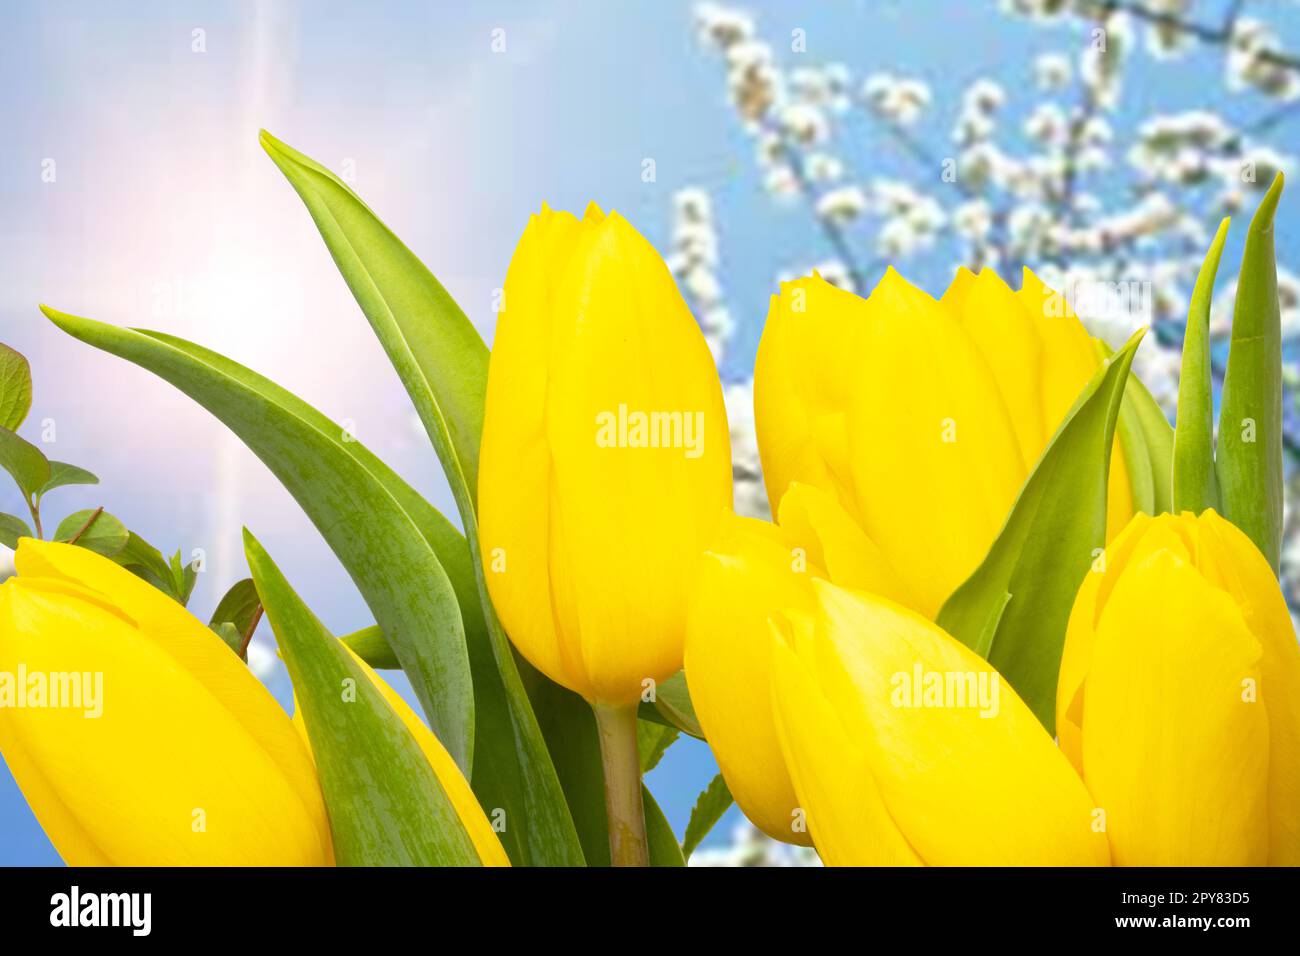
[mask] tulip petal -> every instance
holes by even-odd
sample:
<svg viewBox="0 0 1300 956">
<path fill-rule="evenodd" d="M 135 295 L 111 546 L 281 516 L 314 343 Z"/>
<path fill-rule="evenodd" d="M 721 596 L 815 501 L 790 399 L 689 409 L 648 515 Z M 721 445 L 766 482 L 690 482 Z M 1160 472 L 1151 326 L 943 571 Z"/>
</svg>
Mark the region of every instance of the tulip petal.
<svg viewBox="0 0 1300 956">
<path fill-rule="evenodd" d="M 817 851 L 826 864 L 834 866 L 914 866 L 922 863 L 889 814 L 874 781 L 864 753 L 826 701 L 807 665 L 791 650 L 784 639 L 776 634 L 771 638 L 773 661 L 772 704 L 781 747 L 798 795 L 798 807 L 804 811 Z"/>
<path fill-rule="evenodd" d="M 1082 726 L 1082 756 L 1085 780 L 1104 812 L 1115 863 L 1123 865 L 1262 865 L 1268 856 L 1268 717 L 1264 705 L 1244 699 L 1246 686 L 1259 686 L 1261 647 L 1228 596 L 1212 587 L 1182 555 L 1164 547 L 1128 566 L 1103 609 L 1092 648 Z"/>
<path fill-rule="evenodd" d="M 1011 416 L 1026 475 L 1033 468 L 1044 448 L 1051 433 L 1043 418 L 1043 381 L 1045 361 L 1042 342 L 1034 322 L 1012 290 L 991 269 L 985 269 L 969 283 L 959 309 L 954 312 L 991 369 Z"/>
<path fill-rule="evenodd" d="M 909 285 L 891 268 L 871 296 L 872 315 L 863 332 L 864 343 L 849 422 L 852 473 L 864 532 L 886 552 L 919 599 L 922 612 L 932 618 L 944 601 L 980 563 L 1002 525 L 1026 474 L 1009 414 L 990 369 L 963 327 L 932 299 Z"/>
<path fill-rule="evenodd" d="M 829 580 L 846 587 L 868 591 L 912 608 L 918 607 L 919 601 L 877 545 L 869 539 L 832 495 L 817 487 L 796 482 L 791 484 L 780 504 L 779 521 L 782 532 L 795 544 L 804 548 L 812 563 L 824 569 Z"/>
<path fill-rule="evenodd" d="M 888 811 L 922 859 L 933 865 L 1103 865 L 1109 860 L 1105 838 L 1092 827 L 1093 803 L 1082 783 L 1029 708 L 986 662 L 926 619 L 878 598 L 814 581 L 820 604 L 816 650 L 817 676 L 853 737 L 861 742 Z M 941 686 L 941 697 L 928 696 Z"/>
<path fill-rule="evenodd" d="M 774 525 L 762 521 L 728 515 L 709 553 L 704 554 L 688 611 L 685 656 L 686 675 L 696 713 L 732 795 L 747 817 L 770 836 L 784 841 L 808 844 L 807 834 L 791 830 L 791 814 L 798 802 L 783 760 L 772 715 L 769 689 L 771 680 L 769 615 L 796 607 L 811 611 L 810 576 L 823 573 L 816 565 L 801 565 L 795 549 Z"/>
<path fill-rule="evenodd" d="M 141 639 L 152 641 L 227 709 L 232 719 L 256 740 L 295 788 L 305 805 L 319 807 L 323 826 L 324 815 L 318 780 L 305 750 L 285 719 L 287 715 L 243 662 L 207 627 L 174 600 L 114 562 L 78 546 L 22 538 L 14 559 L 19 577 L 67 582 L 95 592 L 101 605 L 119 609 L 136 623 Z"/>
<path fill-rule="evenodd" d="M 264 690 L 260 692 L 272 707 L 260 736 L 239 721 L 213 688 L 188 670 L 180 660 L 123 615 L 104 608 L 101 595 L 65 581 L 20 577 L 0 586 L 0 672 L 17 673 L 21 664 L 29 674 L 102 674 L 102 714 L 96 718 L 69 707 L 0 708 L 0 748 L 52 842 L 70 865 L 318 865 L 331 863 L 329 837 L 319 790 L 304 794 L 276 761 L 295 748 L 299 759 L 311 763 L 288 719 Z M 271 734 L 292 742 L 273 755 L 262 743 Z M 213 636 L 214 645 L 238 664 L 237 658 Z"/>
<path fill-rule="evenodd" d="M 780 294 L 773 297 L 756 356 L 754 379 L 755 428 L 768 496 L 774 514 L 792 481 L 816 486 L 832 494 L 854 517 L 858 517 L 850 468 L 847 412 L 861 373 L 857 348 L 861 330 L 870 319 L 866 299 L 835 287 L 816 275 L 781 284 Z"/>
<path fill-rule="evenodd" d="M 581 657 L 579 692 L 595 703 L 623 704 L 636 701 L 646 680 L 664 681 L 681 668 L 686 597 L 696 563 L 731 500 L 731 459 L 727 421 L 714 360 L 670 273 L 648 242 L 615 212 L 583 233 L 555 296 L 554 311 L 570 318 L 553 330 L 548 365 L 546 432 L 552 458 L 549 484 L 551 600 L 557 630 L 571 658 Z M 528 654 L 527 635 L 510 634 Z"/>
<path fill-rule="evenodd" d="M 1286 603 L 1266 558 L 1244 532 L 1212 511 L 1202 514 L 1199 526 L 1202 534 L 1212 538 L 1217 546 L 1203 548 L 1198 564 L 1205 576 L 1227 590 L 1242 613 L 1248 629 L 1262 643 L 1260 700 L 1269 716 L 1269 813 L 1271 824 L 1269 865 L 1300 866 L 1300 777 L 1300 660 L 1300 648 Z"/>
</svg>

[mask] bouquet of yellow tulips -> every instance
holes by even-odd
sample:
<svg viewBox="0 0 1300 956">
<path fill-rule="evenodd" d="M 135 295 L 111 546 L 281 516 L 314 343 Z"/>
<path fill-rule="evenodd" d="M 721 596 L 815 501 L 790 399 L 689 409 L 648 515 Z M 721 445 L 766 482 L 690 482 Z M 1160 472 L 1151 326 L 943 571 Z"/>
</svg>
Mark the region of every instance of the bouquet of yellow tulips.
<svg viewBox="0 0 1300 956">
<path fill-rule="evenodd" d="M 680 865 L 732 802 L 772 839 L 809 846 L 832 865 L 1294 865 L 1300 862 L 1300 648 L 1278 580 L 1282 477 L 1280 325 L 1272 235 L 1280 175 L 1248 227 L 1216 434 L 1207 326 L 1227 221 L 1211 246 L 1191 299 L 1174 427 L 1130 368 L 1142 332 L 1115 351 L 1089 335 L 1065 298 L 1027 271 L 1017 292 L 991 271 L 961 272 L 937 299 L 890 270 L 866 299 L 808 275 L 774 294 L 756 360 L 753 409 L 772 521 L 734 514 L 728 424 L 713 356 L 663 260 L 626 218 L 592 205 L 580 216 L 543 207 L 529 222 L 510 263 L 491 353 L 441 284 L 345 183 L 318 163 L 263 132 L 262 145 L 298 193 L 412 400 L 449 483 L 458 514 L 445 517 L 345 429 L 265 376 L 167 333 L 117 327 L 41 307 L 63 332 L 163 377 L 225 423 L 283 483 L 344 565 L 374 616 L 375 626 L 337 637 L 311 612 L 255 536 L 244 532 L 249 579 L 236 583 L 206 625 L 186 608 L 193 579 L 178 555 L 169 562 L 108 513 L 75 514 L 43 541 L 38 503 L 56 473 L 82 481 L 15 434 L 25 412 L 20 376 L 0 367 L 0 461 L 19 483 L 36 525 L 3 516 L 17 574 L 0 587 L 0 675 L 23 675 L 0 685 L 0 752 L 55 847 L 70 865 Z M 706 740 L 720 768 L 679 842 L 641 777 L 680 733 Z M 249 670 L 241 654 L 264 613 L 296 692 L 290 716 Z M 53 706 L 57 679 L 74 673 L 103 679 L 95 708 Z M 418 714 L 378 672 L 401 669 L 423 710 Z"/>
</svg>

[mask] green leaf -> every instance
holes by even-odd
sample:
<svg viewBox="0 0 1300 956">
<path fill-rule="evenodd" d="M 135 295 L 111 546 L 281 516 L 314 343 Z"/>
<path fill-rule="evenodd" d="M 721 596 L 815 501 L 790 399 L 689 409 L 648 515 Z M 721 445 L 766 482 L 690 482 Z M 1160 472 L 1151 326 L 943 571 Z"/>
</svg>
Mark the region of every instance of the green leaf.
<svg viewBox="0 0 1300 956">
<path fill-rule="evenodd" d="M 23 355 L 7 345 L 0 344 L 0 428 L 15 432 L 25 419 L 32 403 L 32 382 L 29 363 Z"/>
<path fill-rule="evenodd" d="M 1172 511 L 1172 477 L 1174 432 L 1163 410 L 1137 375 L 1130 373 L 1121 404 L 1119 426 L 1121 437 L 1136 424 L 1135 431 L 1140 432 L 1141 446 L 1145 451 L 1153 481 L 1151 507 L 1146 513 L 1157 515 Z"/>
<path fill-rule="evenodd" d="M 0 428 L 0 466 L 4 467 L 14 479 L 25 498 L 29 501 L 36 495 L 50 478 L 51 470 L 50 463 L 38 448 L 8 429 Z"/>
<path fill-rule="evenodd" d="M 583 859 L 577 832 L 510 647 L 491 614 L 477 562 L 465 538 L 440 513 L 359 442 L 342 440 L 342 427 L 273 382 L 209 350 L 170 336 L 119 329 L 45 310 L 65 331 L 105 350 L 129 358 L 175 384 L 224 422 L 264 461 L 308 515 L 354 579 L 371 609 L 402 599 L 406 579 L 389 583 L 390 568 L 403 566 L 384 559 L 388 545 L 376 557 L 367 552 L 368 540 L 391 526 L 403 541 L 409 533 L 384 504 L 378 532 L 368 527 L 372 517 L 354 501 L 353 487 L 371 489 L 377 482 L 416 527 L 450 579 L 463 621 L 473 679 L 475 719 L 480 744 L 475 747 L 472 785 L 484 808 L 504 808 L 512 824 L 499 836 L 515 865 L 582 865 Z M 403 666 L 423 700 L 420 666 Z M 391 611 L 375 615 L 386 634 L 400 614 Z"/>
<path fill-rule="evenodd" d="M 641 773 L 645 774 L 657 766 L 665 752 L 679 738 L 679 731 L 672 727 L 657 723 L 639 720 L 637 724 L 638 748 Z"/>
<path fill-rule="evenodd" d="M 15 516 L 0 512 L 0 543 L 12 549 L 17 549 L 19 537 L 31 537 L 32 533 L 26 522 Z"/>
<path fill-rule="evenodd" d="M 297 695 L 325 798 L 337 863 L 347 866 L 477 865 L 480 861 L 461 820 L 416 740 L 367 676 L 302 601 L 255 538 L 245 530 L 244 539 L 247 560 Z"/>
<path fill-rule="evenodd" d="M 134 362 L 165 379 L 212 411 L 260 457 L 299 501 L 349 571 L 403 664 L 434 732 L 463 770 L 471 767 L 474 724 L 473 693 L 461 615 L 445 571 L 420 529 L 359 455 L 351 453 L 357 443 L 344 440 L 344 430 L 320 416 L 304 416 L 275 394 L 269 394 L 251 373 L 192 344 L 162 334 L 120 328 L 47 310 L 46 314 L 67 333 Z"/>
<path fill-rule="evenodd" d="M 1105 544 L 1107 479 L 1114 432 L 1134 353 L 1145 330 L 1139 330 L 1118 353 L 1104 364 L 1085 387 L 1040 458 L 984 561 L 944 604 L 937 621 L 945 630 L 972 648 L 991 643 L 988 658 L 1051 732 L 1054 728 L 1055 691 L 1067 620 L 1080 583 Z"/>
<path fill-rule="evenodd" d="M 244 635 L 231 622 L 225 621 L 224 622 L 209 624 L 210 629 L 219 636 L 230 649 L 243 659 Z"/>
<path fill-rule="evenodd" d="M 259 141 L 304 202 L 339 269 L 401 378 L 427 431 L 468 526 L 476 493 L 479 440 L 483 421 L 489 349 L 458 305 L 421 261 L 395 235 L 344 182 L 326 168 L 262 130 Z"/>
<path fill-rule="evenodd" d="M 115 562 L 131 571 L 158 589 L 179 601 L 180 597 L 175 590 L 170 566 L 158 549 L 134 532 L 129 532 L 126 545 L 117 553 L 112 556 Z"/>
<path fill-rule="evenodd" d="M 1134 509 L 1154 516 L 1172 510 L 1172 463 L 1174 432 L 1163 410 L 1137 375 L 1131 371 L 1120 408 L 1117 431 L 1130 481 Z M 1099 356 L 1104 360 L 1113 357 L 1114 351 L 1103 340 L 1095 340 Z"/>
<path fill-rule="evenodd" d="M 1279 172 L 1252 219 L 1245 243 L 1234 308 L 1231 340 L 1221 402 L 1216 470 L 1224 516 L 1245 532 L 1269 561 L 1275 572 L 1279 569 L 1283 502 L 1281 331 L 1274 248 L 1273 222 L 1285 179 Z"/>
<path fill-rule="evenodd" d="M 339 639 L 370 666 L 377 670 L 389 670 L 400 669 L 401 665 L 380 628 L 376 625 L 372 625 L 343 636 Z"/>
<path fill-rule="evenodd" d="M 561 792 L 541 748 L 541 738 L 517 673 L 514 653 L 493 612 L 480 559 L 475 508 L 478 453 L 483 419 L 488 361 L 488 349 L 453 299 L 425 267 L 347 186 L 324 167 L 263 131 L 259 140 L 303 200 L 344 277 L 408 391 L 439 458 L 461 518 L 484 633 L 467 635 L 480 725 L 487 719 L 500 737 L 502 751 L 475 760 L 474 783 L 484 801 L 526 799 L 531 853 L 554 854 L 556 847 L 565 847 L 564 861 L 576 862 L 576 836 L 554 806 Z M 516 862 L 524 847 L 506 848 Z"/>
<path fill-rule="evenodd" d="M 48 492 L 56 488 L 71 485 L 94 485 L 99 483 L 98 477 L 88 471 L 77 466 L 62 462 L 49 460 L 50 475 L 48 479 L 37 492 L 38 500 Z"/>
<path fill-rule="evenodd" d="M 101 509 L 84 509 L 70 514 L 59 523 L 54 535 L 54 541 L 72 543 L 104 556 L 112 558 L 120 554 L 128 544 L 130 533 L 122 521 Z"/>
<path fill-rule="evenodd" d="M 687 860 L 717 822 L 722 818 L 733 803 L 733 798 L 722 775 L 718 774 L 698 797 L 692 809 L 682 845 L 682 853 Z"/>
<path fill-rule="evenodd" d="M 230 587 L 220 600 L 210 619 L 210 626 L 215 627 L 223 623 L 231 623 L 241 635 L 247 633 L 249 629 L 260 618 L 262 607 L 254 582 L 251 578 L 243 578 Z"/>
<path fill-rule="evenodd" d="M 658 684 L 655 689 L 655 699 L 653 703 L 643 702 L 639 705 L 638 716 L 642 721 L 648 721 L 671 727 L 698 739 L 704 740 L 703 732 L 699 724 L 688 692 L 684 671 L 680 671 L 669 679 Z"/>
<path fill-rule="evenodd" d="M 179 549 L 170 558 L 169 565 L 172 587 L 181 604 L 187 605 L 197 577 L 197 573 L 192 562 L 185 562 Z"/>
<path fill-rule="evenodd" d="M 1214 415 L 1211 366 L 1210 317 L 1216 276 L 1231 220 L 1224 217 L 1199 272 L 1190 301 L 1183 345 L 1175 436 L 1173 471 L 1173 511 L 1177 513 L 1219 508 L 1219 494 L 1214 459 Z"/>
</svg>

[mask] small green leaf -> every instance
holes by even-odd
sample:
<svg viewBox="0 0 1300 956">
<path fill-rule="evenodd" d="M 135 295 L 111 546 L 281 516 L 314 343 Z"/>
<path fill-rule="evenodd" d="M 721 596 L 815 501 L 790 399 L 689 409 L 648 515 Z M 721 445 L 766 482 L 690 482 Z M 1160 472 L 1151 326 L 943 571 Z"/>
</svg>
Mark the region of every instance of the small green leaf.
<svg viewBox="0 0 1300 956">
<path fill-rule="evenodd" d="M 220 600 L 211 617 L 210 624 L 214 629 L 221 623 L 231 623 L 242 636 L 260 617 L 262 608 L 254 582 L 251 578 L 243 578 L 230 587 Z"/>
<path fill-rule="evenodd" d="M 1178 399 L 1173 466 L 1173 511 L 1177 513 L 1219 508 L 1219 495 L 1214 459 L 1214 415 L 1211 366 L 1210 317 L 1215 281 L 1230 222 L 1224 217 L 1200 269 L 1191 298 L 1184 337 Z"/>
<path fill-rule="evenodd" d="M 987 657 L 1049 730 L 1054 730 L 1055 692 L 1066 626 L 1079 585 L 1105 543 L 1108 473 L 1115 428 L 1134 353 L 1145 330 L 1139 330 L 1091 379 L 1056 432 L 1021 491 L 1003 527 L 983 562 L 943 605 L 937 623 L 971 648 L 990 645 Z"/>
<path fill-rule="evenodd" d="M 679 738 L 679 731 L 675 728 L 652 722 L 639 720 L 637 724 L 638 748 L 641 772 L 645 774 L 657 766 L 665 752 Z"/>
<path fill-rule="evenodd" d="M 130 535 L 125 525 L 113 515 L 101 509 L 86 509 L 69 514 L 59 524 L 54 535 L 54 541 L 72 543 L 109 558 L 115 558 L 126 548 Z"/>
<path fill-rule="evenodd" d="M 17 549 L 19 537 L 31 537 L 32 533 L 26 522 L 15 516 L 0 512 L 0 543 L 12 549 Z"/>
<path fill-rule="evenodd" d="M 38 499 L 42 497 L 48 492 L 59 487 L 71 485 L 94 485 L 99 483 L 98 477 L 88 471 L 77 466 L 62 462 L 49 460 L 50 474 L 48 479 L 37 492 Z"/>
<path fill-rule="evenodd" d="M 126 545 L 118 552 L 112 555 L 113 560 L 164 593 L 183 604 L 183 598 L 177 593 L 171 567 L 158 549 L 134 532 L 129 532 Z"/>
<path fill-rule="evenodd" d="M 306 727 L 328 811 L 337 863 L 346 866 L 478 865 L 480 860 L 452 803 L 413 736 L 367 676 L 302 601 L 255 538 L 245 530 L 245 550 L 248 563 L 292 681 Z"/>
<path fill-rule="evenodd" d="M 231 622 L 209 624 L 210 629 L 219 636 L 228 647 L 239 656 L 243 658 L 244 635 Z"/>
<path fill-rule="evenodd" d="M 182 605 L 187 605 L 197 577 L 197 572 L 191 562 L 185 562 L 179 549 L 173 555 L 169 562 L 169 567 L 173 592 Z"/>
<path fill-rule="evenodd" d="M 0 344 L 0 427 L 15 432 L 25 419 L 32 403 L 32 382 L 29 363 L 23 355 L 7 345 Z"/>
<path fill-rule="evenodd" d="M 714 826 L 722 817 L 733 803 L 733 798 L 722 775 L 718 774 L 698 797 L 691 812 L 682 845 L 682 853 L 687 860 Z"/>
<path fill-rule="evenodd" d="M 26 499 L 31 500 L 37 494 L 50 478 L 51 468 L 50 463 L 38 448 L 8 429 L 0 428 L 0 467 L 4 467 L 12 476 Z"/>
<path fill-rule="evenodd" d="M 1216 470 L 1224 516 L 1246 533 L 1269 561 L 1275 572 L 1279 569 L 1283 504 L 1281 329 L 1274 246 L 1274 219 L 1285 179 L 1279 172 L 1252 219 L 1246 239 L 1234 308 L 1230 347 L 1221 401 Z"/>
<path fill-rule="evenodd" d="M 684 671 L 680 671 L 669 679 L 658 684 L 655 689 L 655 699 L 653 703 L 641 702 L 637 716 L 642 720 L 672 727 L 703 741 L 704 736 L 688 692 Z"/>
</svg>

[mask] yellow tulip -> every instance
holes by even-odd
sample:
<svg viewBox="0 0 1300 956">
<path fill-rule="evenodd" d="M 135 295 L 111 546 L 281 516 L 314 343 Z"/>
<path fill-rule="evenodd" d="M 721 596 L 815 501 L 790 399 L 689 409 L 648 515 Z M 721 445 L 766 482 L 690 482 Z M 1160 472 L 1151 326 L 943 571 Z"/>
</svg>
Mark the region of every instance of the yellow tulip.
<svg viewBox="0 0 1300 956">
<path fill-rule="evenodd" d="M 362 670 L 415 739 L 460 819 L 484 866 L 510 867 L 508 857 L 468 782 L 442 744 L 404 699 L 368 664 L 350 648 L 344 645 L 356 665 Z M 309 753 L 311 745 L 304 720 L 295 700 L 293 723 Z"/>
<path fill-rule="evenodd" d="M 1024 289 L 1015 294 L 991 271 L 960 273 L 939 302 L 890 269 L 868 299 L 838 290 L 816 275 L 783 284 L 771 307 L 757 355 L 755 374 L 756 431 L 769 497 L 775 508 L 793 480 L 817 486 L 836 496 L 915 595 L 909 606 L 930 617 L 984 559 L 1023 483 L 1061 421 L 1102 360 L 1099 347 L 1063 302 L 1027 271 Z M 1117 444 L 1110 493 L 1111 530 L 1118 532 L 1132 515 L 1132 494 Z"/>
<path fill-rule="evenodd" d="M 810 841 L 780 749 L 770 704 L 771 666 L 769 618 L 798 609 L 810 614 L 813 606 L 812 578 L 822 578 L 870 589 L 902 600 L 907 591 L 846 512 L 823 490 L 795 483 L 781 501 L 778 524 L 728 514 L 703 560 L 689 604 L 685 651 L 686 677 L 697 716 L 735 801 L 753 823 L 776 840 L 807 845 Z"/>
<path fill-rule="evenodd" d="M 332 847 L 324 804 L 314 767 L 285 712 L 231 650 L 181 606 L 117 564 L 83 548 L 23 538 L 14 557 L 18 575 L 0 586 L 0 750 L 39 822 L 63 859 L 71 865 L 332 865 Z M 40 704 L 32 695 L 38 684 L 47 689 Z"/>
<path fill-rule="evenodd" d="M 809 616 L 796 611 L 773 625 L 772 704 L 784 756 L 815 844 L 825 863 L 836 865 L 1104 865 L 1110 860 L 1105 836 L 1096 827 L 1094 805 L 1085 787 L 1036 717 L 990 665 L 925 618 L 883 598 L 816 580 L 814 610 Z"/>
<path fill-rule="evenodd" d="M 732 497 L 729 436 L 718 375 L 704 338 L 659 255 L 625 219 L 590 206 L 583 219 L 545 208 L 531 219 L 509 266 L 489 371 L 478 488 L 481 552 L 492 602 L 516 648 L 544 674 L 594 703 L 621 708 L 637 701 L 648 681 L 662 681 L 680 669 L 687 593 L 697 561 Z"/>
<path fill-rule="evenodd" d="M 1115 863 L 1127 865 L 1299 865 L 1300 853 L 1300 649 L 1284 599 L 1268 563 L 1242 531 L 1210 510 L 1200 515 L 1139 516 L 1107 547 L 1105 567 L 1085 578 L 1071 613 L 1058 683 L 1057 725 L 1061 746 L 1102 809 Z"/>
</svg>

